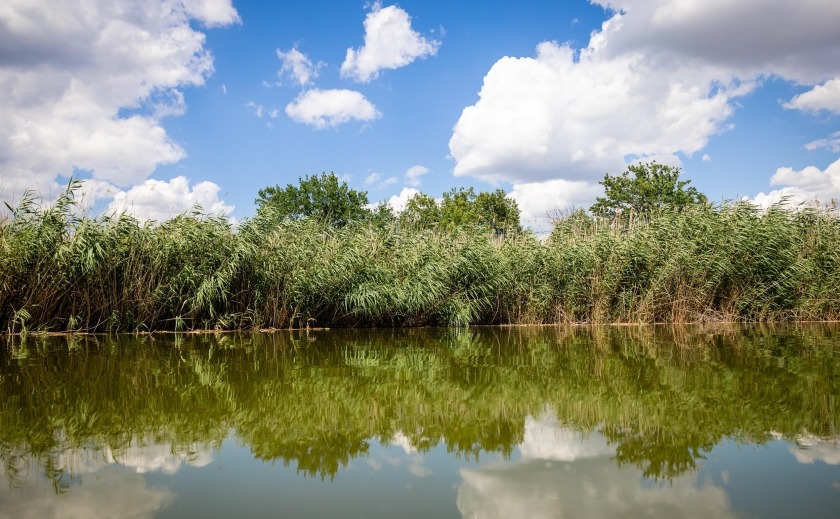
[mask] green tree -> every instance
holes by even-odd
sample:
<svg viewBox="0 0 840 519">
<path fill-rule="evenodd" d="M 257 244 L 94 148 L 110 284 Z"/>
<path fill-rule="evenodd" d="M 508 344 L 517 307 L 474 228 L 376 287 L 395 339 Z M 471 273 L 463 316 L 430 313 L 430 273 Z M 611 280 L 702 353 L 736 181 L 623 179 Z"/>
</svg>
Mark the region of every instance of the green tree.
<svg viewBox="0 0 840 519">
<path fill-rule="evenodd" d="M 439 224 L 441 219 L 441 213 L 440 208 L 435 200 L 430 196 L 423 193 L 418 193 L 407 201 L 405 209 L 400 214 L 400 221 L 404 224 L 420 228 L 430 228 Z"/>
<path fill-rule="evenodd" d="M 605 175 L 604 180 L 600 182 L 605 188 L 605 196 L 596 198 L 596 203 L 589 209 L 593 214 L 613 218 L 631 211 L 639 215 L 648 216 L 656 210 L 666 208 L 680 211 L 688 206 L 707 203 L 707 198 L 694 187 L 686 187 L 691 180 L 679 180 L 680 168 L 654 162 L 628 166 L 627 170 L 619 176 Z"/>
<path fill-rule="evenodd" d="M 452 189 L 444 194 L 441 206 L 441 221 L 442 225 L 457 226 L 468 224 L 488 226 L 498 234 L 520 230 L 519 220 L 520 212 L 517 203 L 506 195 L 502 189 L 498 189 L 493 192 L 484 192 L 476 193 L 473 187 Z"/>
<path fill-rule="evenodd" d="M 475 200 L 475 205 L 479 223 L 490 226 L 498 234 L 521 230 L 520 222 L 520 211 L 515 200 L 509 198 L 502 189 L 498 189 L 493 192 L 482 192 L 478 194 Z"/>
<path fill-rule="evenodd" d="M 378 227 L 382 228 L 396 221 L 396 216 L 392 208 L 385 202 L 381 200 L 370 212 L 368 218 L 371 223 Z"/>
<path fill-rule="evenodd" d="M 468 224 L 474 224 L 478 222 L 479 218 L 474 202 L 476 197 L 475 189 L 471 187 L 469 188 L 453 188 L 443 194 L 443 198 L 440 205 L 441 213 L 441 224 L 445 226 L 456 227 Z"/>
<path fill-rule="evenodd" d="M 368 202 L 367 192 L 352 190 L 345 181 L 340 181 L 334 173 L 320 175 L 314 175 L 299 179 L 299 186 L 288 184 L 284 189 L 278 185 L 260 190 L 256 202 L 259 214 L 272 211 L 281 218 L 299 219 L 309 217 L 320 219 L 338 228 L 352 221 L 370 218 L 370 211 L 365 207 Z"/>
<path fill-rule="evenodd" d="M 481 225 L 489 227 L 499 234 L 519 230 L 519 210 L 515 201 L 507 197 L 505 192 L 499 188 L 493 192 L 476 193 L 473 187 L 468 188 L 454 188 L 444 193 L 440 205 L 429 195 L 419 193 L 410 199 L 400 217 L 402 222 L 423 228 L 436 226 L 447 227 L 457 227 L 467 225 Z"/>
</svg>

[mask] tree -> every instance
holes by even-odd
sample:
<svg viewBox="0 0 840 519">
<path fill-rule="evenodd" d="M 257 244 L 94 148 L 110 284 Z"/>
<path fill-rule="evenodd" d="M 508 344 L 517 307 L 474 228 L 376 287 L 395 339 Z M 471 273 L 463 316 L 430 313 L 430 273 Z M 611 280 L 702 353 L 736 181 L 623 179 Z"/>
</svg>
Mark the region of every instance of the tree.
<svg viewBox="0 0 840 519">
<path fill-rule="evenodd" d="M 276 215 L 282 218 L 298 219 L 308 217 L 317 218 L 337 227 L 343 226 L 351 221 L 368 218 L 370 213 L 365 206 L 368 202 L 367 192 L 352 190 L 345 181 L 340 181 L 334 173 L 318 175 L 314 175 L 299 179 L 299 186 L 288 184 L 284 189 L 278 185 L 260 190 L 255 201 L 259 213 L 274 211 Z"/>
<path fill-rule="evenodd" d="M 405 209 L 400 214 L 400 221 L 411 226 L 419 228 L 430 228 L 439 224 L 441 217 L 441 213 L 440 208 L 435 200 L 430 196 L 419 192 L 407 201 Z"/>
<path fill-rule="evenodd" d="M 680 168 L 653 162 L 628 166 L 627 170 L 619 176 L 605 175 L 604 180 L 599 183 L 605 187 L 605 197 L 598 197 L 595 204 L 589 209 L 593 214 L 613 218 L 623 213 L 633 212 L 643 216 L 650 216 L 656 209 L 667 208 L 679 211 L 689 206 L 707 203 L 707 198 L 694 187 L 685 188 L 691 180 L 679 181 Z"/>
<path fill-rule="evenodd" d="M 441 219 L 441 224 L 445 226 L 456 227 L 468 224 L 476 224 L 479 218 L 474 202 L 476 195 L 474 188 L 453 188 L 443 194 L 443 198 L 440 205 Z"/>
<path fill-rule="evenodd" d="M 519 221 L 519 210 L 515 201 L 507 197 L 503 190 L 498 189 L 494 192 L 486 192 L 476 193 L 474 188 L 454 188 L 444 193 L 440 205 L 430 196 L 420 193 L 409 199 L 400 217 L 401 221 L 423 228 L 429 228 L 434 226 L 447 227 L 457 227 L 467 225 L 480 225 L 489 227 L 499 234 L 520 230 Z"/>
<path fill-rule="evenodd" d="M 478 216 L 479 224 L 488 225 L 498 234 L 521 230 L 520 221 L 520 211 L 515 200 L 508 197 L 502 189 L 498 189 L 493 192 L 482 192 L 478 194 L 475 200 L 475 205 Z"/>
</svg>

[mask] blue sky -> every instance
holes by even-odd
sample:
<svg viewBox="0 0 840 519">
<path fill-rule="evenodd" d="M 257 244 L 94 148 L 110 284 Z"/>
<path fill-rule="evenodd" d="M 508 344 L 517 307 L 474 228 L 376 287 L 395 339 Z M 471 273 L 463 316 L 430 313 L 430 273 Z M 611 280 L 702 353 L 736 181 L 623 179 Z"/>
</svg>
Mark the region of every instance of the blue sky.
<svg viewBox="0 0 840 519">
<path fill-rule="evenodd" d="M 387 201 L 397 207 L 418 190 L 436 197 L 452 187 L 503 188 L 519 203 L 525 224 L 541 227 L 547 211 L 589 206 L 602 191 L 598 183 L 605 173 L 619 174 L 629 162 L 655 160 L 681 166 L 685 177 L 714 201 L 748 196 L 765 205 L 786 195 L 797 201 L 840 199 L 840 6 L 835 0 L 745 0 L 741 2 L 638 0 L 483 2 L 480 9 L 467 2 L 370 2 L 358 1 L 242 2 L 223 0 L 50 2 L 46 0 L 12 0 L 0 8 L 0 107 L 0 198 L 12 200 L 31 187 L 49 201 L 71 174 L 86 179 L 85 201 L 95 211 L 129 210 L 142 218 L 163 219 L 200 203 L 206 210 L 223 211 L 240 220 L 253 214 L 256 191 L 269 185 L 295 183 L 300 176 L 333 170 L 355 188 L 368 191 L 370 202 Z"/>
</svg>

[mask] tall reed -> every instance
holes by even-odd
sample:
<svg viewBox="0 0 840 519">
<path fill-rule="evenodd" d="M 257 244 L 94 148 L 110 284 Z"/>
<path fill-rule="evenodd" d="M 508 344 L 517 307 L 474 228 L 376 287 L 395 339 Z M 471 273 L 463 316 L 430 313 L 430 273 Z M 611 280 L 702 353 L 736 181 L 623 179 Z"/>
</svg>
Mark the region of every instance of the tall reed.
<svg viewBox="0 0 840 519">
<path fill-rule="evenodd" d="M 694 207 L 680 212 L 663 211 L 648 218 L 610 221 L 577 213 L 559 221 L 550 238 L 541 241 L 528 232 L 499 235 L 484 227 L 417 228 L 399 220 L 351 223 L 339 229 L 313 219 L 288 220 L 266 211 L 234 228 L 225 218 L 194 211 L 159 224 L 142 224 L 128 215 L 90 217 L 77 214 L 74 197 L 78 185 L 73 183 L 55 203 L 44 209 L 32 195 L 25 196 L 10 218 L 0 221 L 0 328 L 5 334 L 38 331 L 80 331 L 99 332 L 284 327 L 465 325 L 469 324 L 830 320 L 840 319 L 840 220 L 832 209 L 773 207 L 764 211 L 745 203 Z"/>
</svg>

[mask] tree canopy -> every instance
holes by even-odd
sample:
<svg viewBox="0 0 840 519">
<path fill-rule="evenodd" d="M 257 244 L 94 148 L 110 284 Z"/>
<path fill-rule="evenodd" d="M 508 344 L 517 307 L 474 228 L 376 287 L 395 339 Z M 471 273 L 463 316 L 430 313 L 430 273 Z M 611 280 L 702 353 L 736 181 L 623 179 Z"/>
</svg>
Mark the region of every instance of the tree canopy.
<svg viewBox="0 0 840 519">
<path fill-rule="evenodd" d="M 689 206 L 707 203 L 707 197 L 693 187 L 687 187 L 691 180 L 679 180 L 680 168 L 661 164 L 654 162 L 631 165 L 619 176 L 606 175 L 601 183 L 605 189 L 605 196 L 597 198 L 595 204 L 589 209 L 594 215 L 614 217 L 623 213 L 633 212 L 646 217 L 656 210 L 662 208 L 681 210 Z"/>
<path fill-rule="evenodd" d="M 370 217 L 370 212 L 365 207 L 368 203 L 367 192 L 352 189 L 332 172 L 328 174 L 313 175 L 300 178 L 297 186 L 289 184 L 283 189 L 278 185 L 260 190 L 255 201 L 258 207 L 258 212 L 274 211 L 276 215 L 282 218 L 298 219 L 308 217 L 320 219 L 338 227 L 345 225 L 351 221 Z"/>
<path fill-rule="evenodd" d="M 401 215 L 402 221 L 424 228 L 435 226 L 448 227 L 457 227 L 467 225 L 481 225 L 489 227 L 499 234 L 520 229 L 519 221 L 520 211 L 515 201 L 507 197 L 505 192 L 499 188 L 493 192 L 475 192 L 474 188 L 454 188 L 444 193 L 442 200 L 439 204 L 430 196 L 420 193 L 410 199 Z"/>
</svg>

